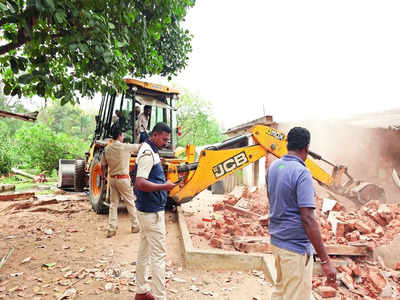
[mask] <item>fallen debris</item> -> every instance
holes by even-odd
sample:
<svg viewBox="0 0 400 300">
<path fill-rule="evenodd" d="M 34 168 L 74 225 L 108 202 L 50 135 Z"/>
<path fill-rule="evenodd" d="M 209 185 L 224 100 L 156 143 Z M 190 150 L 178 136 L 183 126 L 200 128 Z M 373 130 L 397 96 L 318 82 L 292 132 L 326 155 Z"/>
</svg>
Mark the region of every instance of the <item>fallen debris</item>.
<svg viewBox="0 0 400 300">
<path fill-rule="evenodd" d="M 57 204 L 59 200 L 55 199 L 50 199 L 52 200 L 44 200 L 34 201 L 30 200 L 20 203 L 14 203 L 8 206 L 2 210 L 0 212 L 1 215 L 10 214 L 16 213 L 17 211 L 34 207 L 46 205 L 51 204 Z"/>
<path fill-rule="evenodd" d="M 5 194 L 1 194 L 0 197 L 0 201 L 13 201 L 24 200 L 28 199 L 35 198 L 35 194 L 34 192 L 31 192 L 27 193 L 21 193 Z"/>
<path fill-rule="evenodd" d="M 8 254 L 9 255 L 4 256 L 0 262 L 0 269 L 4 266 L 7 261 L 14 251 L 16 249 L 13 247 Z"/>
<path fill-rule="evenodd" d="M 10 170 L 16 174 L 29 178 L 35 180 L 33 181 L 39 183 L 43 182 L 47 182 L 47 177 L 46 179 L 45 173 L 41 173 L 38 175 L 34 175 L 30 174 L 18 169 L 14 168 L 13 168 Z"/>
<path fill-rule="evenodd" d="M 353 246 L 349 245 L 326 245 L 325 248 L 329 255 L 354 256 L 365 256 L 369 254 L 368 247 L 364 245 Z"/>
<path fill-rule="evenodd" d="M 71 299 L 73 299 L 76 295 L 77 291 L 75 290 L 77 289 L 72 288 L 68 289 L 64 292 L 62 296 L 58 297 L 58 300 Z"/>
<path fill-rule="evenodd" d="M 69 205 L 65 205 L 62 209 L 55 209 L 57 208 L 46 206 L 49 205 L 60 204 L 68 202 L 83 201 L 83 199 L 75 197 L 76 198 L 68 197 L 69 198 L 64 197 L 61 199 L 56 198 L 44 199 L 38 199 L 35 197 L 23 202 L 20 202 L 11 204 L 0 211 L 0 215 L 6 215 L 13 214 L 17 213 L 21 211 L 30 212 L 46 212 L 58 214 L 64 213 L 68 214 L 75 213 L 85 210 L 86 209 L 71 209 L 73 204 Z"/>
</svg>

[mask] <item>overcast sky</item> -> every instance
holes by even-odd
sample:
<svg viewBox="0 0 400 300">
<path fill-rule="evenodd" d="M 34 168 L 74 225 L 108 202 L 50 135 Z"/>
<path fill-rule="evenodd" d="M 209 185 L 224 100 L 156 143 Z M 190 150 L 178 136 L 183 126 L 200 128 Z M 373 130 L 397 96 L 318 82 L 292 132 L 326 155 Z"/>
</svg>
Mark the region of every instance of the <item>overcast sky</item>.
<svg viewBox="0 0 400 300">
<path fill-rule="evenodd" d="M 272 115 L 276 121 L 319 119 L 348 116 L 353 114 L 376 111 L 400 107 L 400 1 L 277 1 L 197 0 L 195 7 L 190 10 L 185 23 L 194 36 L 193 49 L 187 69 L 173 81 L 213 104 L 215 117 L 227 128 L 262 116 L 264 112 Z"/>
</svg>

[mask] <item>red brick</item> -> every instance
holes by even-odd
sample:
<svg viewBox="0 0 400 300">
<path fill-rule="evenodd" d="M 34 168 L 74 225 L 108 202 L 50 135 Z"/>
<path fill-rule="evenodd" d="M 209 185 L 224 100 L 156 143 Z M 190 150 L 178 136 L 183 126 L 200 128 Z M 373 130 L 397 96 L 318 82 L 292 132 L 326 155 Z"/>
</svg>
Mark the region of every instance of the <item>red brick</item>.
<svg viewBox="0 0 400 300">
<path fill-rule="evenodd" d="M 388 205 L 384 204 L 381 204 L 378 209 L 378 214 L 388 223 L 393 219 L 393 215 Z"/>
<path fill-rule="evenodd" d="M 270 251 L 270 247 L 269 243 L 265 242 L 246 242 L 242 241 L 238 240 L 240 241 L 233 241 L 234 248 L 238 251 L 246 253 L 266 253 Z"/>
<path fill-rule="evenodd" d="M 354 289 L 354 282 L 352 276 L 351 278 L 351 274 L 348 274 L 346 271 L 345 273 L 341 273 L 341 277 L 340 279 L 346 287 L 350 289 Z"/>
<path fill-rule="evenodd" d="M 370 242 L 365 243 L 365 247 L 366 246 L 368 251 L 371 252 L 373 252 L 375 249 L 375 243 L 372 241 Z"/>
<path fill-rule="evenodd" d="M 231 217 L 226 217 L 224 216 L 225 223 L 228 225 L 233 225 L 235 222 L 233 218 Z"/>
<path fill-rule="evenodd" d="M 360 238 L 360 232 L 356 230 L 356 231 L 351 232 L 347 234 L 346 235 L 346 239 L 351 242 L 354 242 L 359 240 Z"/>
<path fill-rule="evenodd" d="M 376 289 L 378 292 L 378 294 L 386 287 L 387 283 L 384 277 L 378 268 L 374 267 L 368 267 L 368 279 Z"/>
<path fill-rule="evenodd" d="M 361 275 L 361 271 L 359 267 L 359 266 L 354 263 L 352 263 L 348 265 L 351 270 L 353 275 L 355 276 L 359 276 Z"/>
<path fill-rule="evenodd" d="M 336 236 L 339 237 L 344 237 L 345 231 L 345 223 L 339 222 L 338 222 L 336 228 Z"/>
<path fill-rule="evenodd" d="M 344 272 L 349 275 L 352 275 L 352 271 L 350 267 L 345 265 L 343 267 L 342 265 L 343 272 Z"/>
<path fill-rule="evenodd" d="M 372 230 L 371 229 L 368 225 L 361 221 L 357 221 L 355 224 L 355 226 L 360 232 L 364 234 L 368 234 L 371 233 Z"/>
<path fill-rule="evenodd" d="M 380 237 L 384 236 L 384 231 L 382 227 L 381 226 L 377 226 L 375 229 L 375 233 Z"/>
<path fill-rule="evenodd" d="M 345 232 L 351 232 L 357 229 L 356 228 L 355 226 L 356 220 L 347 220 L 345 223 Z"/>
<path fill-rule="evenodd" d="M 221 239 L 214 237 L 214 238 L 210 240 L 210 245 L 213 247 L 217 248 L 221 248 L 223 247 L 223 243 L 222 239 Z"/>
<path fill-rule="evenodd" d="M 223 200 L 223 203 L 226 204 L 233 206 L 238 202 L 238 199 L 233 198 L 235 197 L 230 196 L 230 197 L 227 198 L 229 199 Z"/>
<path fill-rule="evenodd" d="M 400 261 L 396 263 L 395 270 L 400 270 Z"/>
<path fill-rule="evenodd" d="M 219 221 L 216 221 L 215 226 L 215 228 L 220 229 L 222 229 L 224 224 L 225 223 L 221 220 L 217 220 Z"/>
<path fill-rule="evenodd" d="M 345 208 L 341 203 L 337 202 L 336 203 L 334 206 L 332 210 L 335 211 L 345 211 Z"/>
<path fill-rule="evenodd" d="M 204 235 L 204 237 L 208 240 L 211 238 L 212 234 L 207 232 L 205 232 Z"/>
<path fill-rule="evenodd" d="M 199 223 L 196 224 L 196 227 L 199 229 L 201 229 L 205 227 L 204 223 L 199 222 Z"/>
<path fill-rule="evenodd" d="M 369 217 L 370 217 L 377 223 L 382 226 L 386 226 L 387 224 L 386 220 L 381 217 L 378 213 L 377 211 L 369 211 L 368 213 Z"/>
<path fill-rule="evenodd" d="M 221 237 L 222 235 L 222 230 L 218 229 L 214 231 L 214 235 L 217 237 Z"/>
<path fill-rule="evenodd" d="M 320 286 L 318 289 L 318 293 L 323 297 L 321 298 L 326 298 L 335 297 L 336 295 L 336 289 L 332 288 L 334 287 L 326 286 Z"/>
<path fill-rule="evenodd" d="M 322 285 L 323 283 L 321 279 L 317 278 L 313 278 L 312 281 L 312 285 L 314 290 L 315 289 Z"/>
<path fill-rule="evenodd" d="M 389 227 L 393 228 L 400 227 L 400 221 L 399 219 L 395 219 L 393 220 L 389 223 Z"/>
<path fill-rule="evenodd" d="M 378 200 L 371 200 L 365 204 L 364 207 L 366 207 L 373 210 L 378 210 L 380 203 Z"/>
<path fill-rule="evenodd" d="M 269 220 L 269 219 L 268 215 L 261 217 L 259 220 L 260 225 L 264 226 L 268 226 Z"/>
<path fill-rule="evenodd" d="M 226 207 L 225 206 L 223 202 L 216 202 L 218 203 L 214 203 L 213 206 L 213 210 L 216 211 L 222 210 Z"/>
<path fill-rule="evenodd" d="M 338 244 L 345 244 L 346 243 L 346 239 L 343 237 L 337 237 L 336 240 Z"/>
</svg>

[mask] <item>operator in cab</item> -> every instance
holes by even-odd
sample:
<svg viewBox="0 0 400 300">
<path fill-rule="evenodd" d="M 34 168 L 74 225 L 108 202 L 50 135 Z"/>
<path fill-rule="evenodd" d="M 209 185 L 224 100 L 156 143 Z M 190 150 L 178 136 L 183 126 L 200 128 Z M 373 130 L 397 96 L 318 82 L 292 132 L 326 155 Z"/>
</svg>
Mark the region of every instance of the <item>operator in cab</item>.
<svg viewBox="0 0 400 300">
<path fill-rule="evenodd" d="M 138 139 L 139 143 L 143 143 L 145 141 L 149 138 L 147 131 L 148 130 L 149 122 L 151 114 L 152 108 L 150 105 L 145 105 L 144 108 L 143 112 L 139 114 L 138 119 L 138 129 L 139 135 L 137 141 Z"/>
</svg>

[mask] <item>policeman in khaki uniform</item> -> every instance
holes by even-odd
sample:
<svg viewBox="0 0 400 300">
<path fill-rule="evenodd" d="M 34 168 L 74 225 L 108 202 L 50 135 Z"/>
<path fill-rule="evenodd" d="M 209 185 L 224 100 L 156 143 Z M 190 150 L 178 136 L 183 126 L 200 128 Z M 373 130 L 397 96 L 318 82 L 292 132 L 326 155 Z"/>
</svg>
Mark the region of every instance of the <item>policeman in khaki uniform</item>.
<svg viewBox="0 0 400 300">
<path fill-rule="evenodd" d="M 135 199 L 132 189 L 129 173 L 129 163 L 132 151 L 134 153 L 139 152 L 140 144 L 134 144 L 122 143 L 124 134 L 119 126 L 112 126 L 112 136 L 114 141 L 106 147 L 102 160 L 102 168 L 103 174 L 107 163 L 109 167 L 110 191 L 109 224 L 109 228 L 107 232 L 107 237 L 109 238 L 116 235 L 118 219 L 118 208 L 120 197 L 125 201 L 131 220 L 131 232 L 136 233 L 140 231 L 136 210 L 134 205 Z"/>
<path fill-rule="evenodd" d="M 137 293 L 134 300 L 166 300 L 165 275 L 166 239 L 165 217 L 164 213 L 167 197 L 167 193 L 177 185 L 166 179 L 163 168 L 159 157 L 158 150 L 164 148 L 170 138 L 171 130 L 166 123 L 157 123 L 152 130 L 150 138 L 143 143 L 137 156 L 135 192 L 137 197 L 136 204 L 141 231 L 140 242 L 137 257 L 136 277 L 137 283 Z M 146 278 L 146 268 L 150 261 L 151 269 L 151 294 Z"/>
</svg>

